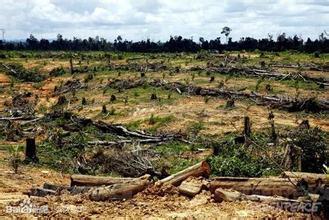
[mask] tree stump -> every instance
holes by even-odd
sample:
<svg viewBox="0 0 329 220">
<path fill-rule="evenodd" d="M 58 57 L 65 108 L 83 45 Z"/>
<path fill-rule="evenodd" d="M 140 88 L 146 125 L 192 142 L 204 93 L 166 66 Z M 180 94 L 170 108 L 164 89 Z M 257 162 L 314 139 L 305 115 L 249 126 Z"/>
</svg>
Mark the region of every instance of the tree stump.
<svg viewBox="0 0 329 220">
<path fill-rule="evenodd" d="M 156 100 L 157 98 L 156 94 L 152 93 L 154 94 L 151 94 L 151 100 Z"/>
<path fill-rule="evenodd" d="M 277 141 L 277 137 L 278 137 L 276 133 L 274 120 L 270 120 L 271 128 L 271 139 L 273 143 L 276 143 Z"/>
<path fill-rule="evenodd" d="M 73 66 L 73 61 L 71 57 L 69 63 L 70 61 L 70 72 L 73 76 L 74 71 Z"/>
<path fill-rule="evenodd" d="M 235 107 L 235 102 L 233 98 L 231 98 L 227 100 L 226 104 L 226 108 L 231 108 Z"/>
<path fill-rule="evenodd" d="M 112 102 L 116 101 L 116 99 L 117 99 L 115 95 L 112 94 L 110 100 Z"/>
<path fill-rule="evenodd" d="M 27 138 L 26 140 L 25 157 L 25 161 L 30 162 L 38 162 L 38 160 L 36 150 L 35 138 Z"/>
<path fill-rule="evenodd" d="M 251 132 L 251 126 L 250 119 L 247 115 L 244 119 L 244 136 L 248 138 L 250 138 Z"/>
</svg>

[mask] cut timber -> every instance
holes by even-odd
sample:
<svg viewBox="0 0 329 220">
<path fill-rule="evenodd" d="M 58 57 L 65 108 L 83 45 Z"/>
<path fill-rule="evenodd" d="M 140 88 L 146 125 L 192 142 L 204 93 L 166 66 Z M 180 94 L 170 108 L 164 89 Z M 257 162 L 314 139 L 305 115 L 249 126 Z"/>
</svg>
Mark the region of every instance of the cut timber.
<svg viewBox="0 0 329 220">
<path fill-rule="evenodd" d="M 210 185 L 210 190 L 213 194 L 217 188 L 228 189 L 235 190 L 248 195 L 253 194 L 271 196 L 275 195 L 280 196 L 284 196 L 288 198 L 296 198 L 303 194 L 303 190 L 298 187 L 298 179 L 289 179 L 273 177 L 269 178 L 255 178 L 233 177 L 218 177 L 211 179 Z"/>
<path fill-rule="evenodd" d="M 216 202 L 220 202 L 225 201 L 232 202 L 242 200 L 246 200 L 256 202 L 260 202 L 275 206 L 275 207 L 283 209 L 287 211 L 296 212 L 305 212 L 305 211 L 309 212 L 310 211 L 315 212 L 319 211 L 317 205 L 319 204 L 315 201 L 309 200 L 302 200 L 298 199 L 298 200 L 289 199 L 282 197 L 269 196 L 257 195 L 248 195 L 241 193 L 237 191 L 230 190 L 225 190 L 221 188 L 219 188 L 215 190 L 214 195 L 214 199 Z"/>
<path fill-rule="evenodd" d="M 85 193 L 89 191 L 92 187 L 86 186 L 71 186 L 73 187 L 57 185 L 48 183 L 44 183 L 43 188 L 45 189 L 52 190 L 58 192 L 67 191 L 74 195 L 76 194 Z"/>
<path fill-rule="evenodd" d="M 296 172 L 284 171 L 281 175 L 281 177 L 285 178 L 289 177 L 290 178 L 304 179 L 307 183 L 317 184 L 321 184 L 321 183 L 326 185 L 329 186 L 329 175 L 325 174 L 310 173 L 304 172 Z"/>
<path fill-rule="evenodd" d="M 193 197 L 199 193 L 200 193 L 201 190 L 203 186 L 202 180 L 198 180 L 193 178 L 189 179 L 188 179 L 182 182 L 180 186 L 178 187 L 179 191 L 181 194 L 186 196 Z"/>
<path fill-rule="evenodd" d="M 100 186 L 105 185 L 122 184 L 126 184 L 135 183 L 145 179 L 149 179 L 150 175 L 145 175 L 141 177 L 137 178 L 124 178 L 99 176 L 81 175 L 77 175 L 75 174 L 71 176 L 71 186 Z"/>
<path fill-rule="evenodd" d="M 131 183 L 123 183 L 115 184 L 110 186 L 100 187 L 94 188 L 90 190 L 90 194 L 89 196 L 91 200 L 96 201 L 97 201 L 120 200 L 130 198 L 137 193 L 143 191 L 149 184 L 150 183 L 148 179 L 141 179 L 141 180 Z"/>
<path fill-rule="evenodd" d="M 204 161 L 201 162 L 185 169 L 179 172 L 165 178 L 158 181 L 158 184 L 170 184 L 176 186 L 177 186 L 183 181 L 189 177 L 192 176 L 196 177 L 201 176 L 206 176 L 206 177 L 210 175 L 210 167 L 208 163 Z"/>
<path fill-rule="evenodd" d="M 30 196 L 34 196 L 43 197 L 49 195 L 56 195 L 57 193 L 56 191 L 48 189 L 41 188 L 37 187 L 38 188 L 32 188 L 30 192 L 26 193 Z"/>
<path fill-rule="evenodd" d="M 242 193 L 238 192 L 239 191 L 229 190 L 225 190 L 221 188 L 219 188 L 215 190 L 214 195 L 214 200 L 217 202 L 227 201 L 232 202 L 236 201 L 241 199 Z"/>
</svg>

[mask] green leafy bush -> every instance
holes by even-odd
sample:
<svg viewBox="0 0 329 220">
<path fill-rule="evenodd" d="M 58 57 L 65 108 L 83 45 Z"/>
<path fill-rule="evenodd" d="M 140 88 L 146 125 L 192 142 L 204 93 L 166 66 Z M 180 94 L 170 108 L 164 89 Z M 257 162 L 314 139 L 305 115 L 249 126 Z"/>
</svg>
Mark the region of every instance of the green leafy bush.
<svg viewBox="0 0 329 220">
<path fill-rule="evenodd" d="M 222 176 L 234 176 L 253 177 L 257 177 L 265 175 L 274 174 L 279 172 L 276 167 L 268 158 L 264 157 L 255 156 L 250 153 L 241 145 L 234 144 L 233 140 L 232 142 L 226 142 L 221 144 L 220 151 L 219 155 L 209 157 L 207 160 L 211 167 L 212 173 L 213 175 Z"/>
<path fill-rule="evenodd" d="M 328 143 L 328 139 L 327 134 L 320 130 L 320 129 L 316 127 L 309 129 L 298 129 L 292 133 L 292 138 L 294 144 L 302 149 L 302 171 L 307 172 L 314 172 L 319 173 L 323 172 L 323 165 L 329 163 Z"/>
</svg>

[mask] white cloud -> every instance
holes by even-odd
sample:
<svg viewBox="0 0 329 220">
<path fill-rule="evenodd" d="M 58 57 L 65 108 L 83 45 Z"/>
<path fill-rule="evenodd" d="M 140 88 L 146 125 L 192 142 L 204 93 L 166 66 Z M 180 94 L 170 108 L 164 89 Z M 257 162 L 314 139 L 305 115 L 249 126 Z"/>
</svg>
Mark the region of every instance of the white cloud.
<svg viewBox="0 0 329 220">
<path fill-rule="evenodd" d="M 208 39 L 220 36 L 220 29 L 224 26 L 229 26 L 233 29 L 232 36 L 236 40 L 243 36 L 260 37 L 266 37 L 268 33 L 277 34 L 283 32 L 316 38 L 324 29 L 329 30 L 329 0 L 227 0 L 221 1 L 211 0 L 91 0 L 1 0 L 0 17 L 0 26 L 7 30 L 6 36 L 10 39 L 24 39 L 31 33 L 38 37 L 54 38 L 58 33 L 62 33 L 65 37 L 85 37 L 98 35 L 111 40 L 120 35 L 130 40 L 138 40 L 148 38 L 155 40 L 166 40 L 171 35 L 180 35 L 196 39 L 202 36 Z"/>
</svg>

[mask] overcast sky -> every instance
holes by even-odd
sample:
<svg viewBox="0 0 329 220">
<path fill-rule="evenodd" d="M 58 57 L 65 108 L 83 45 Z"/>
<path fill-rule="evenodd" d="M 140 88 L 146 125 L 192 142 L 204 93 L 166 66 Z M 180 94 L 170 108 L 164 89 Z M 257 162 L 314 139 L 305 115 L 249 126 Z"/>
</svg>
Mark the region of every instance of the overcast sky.
<svg viewBox="0 0 329 220">
<path fill-rule="evenodd" d="M 81 38 L 97 35 L 112 40 L 118 35 L 129 40 L 139 40 L 149 38 L 153 40 L 166 40 L 172 35 L 181 35 L 187 38 L 193 37 L 196 41 L 201 36 L 207 39 L 219 37 L 222 26 L 228 26 L 232 28 L 231 36 L 236 40 L 243 36 L 249 36 L 257 38 L 266 37 L 270 33 L 276 36 L 280 33 L 285 32 L 289 35 L 296 34 L 303 37 L 317 38 L 319 34 L 325 30 L 329 31 L 329 0 L 204 0 L 0 0 L 0 28 L 6 28 L 6 39 L 24 39 L 32 33 L 38 38 L 56 38 L 57 33 L 62 33 L 65 38 L 71 38 L 75 36 Z"/>
</svg>

